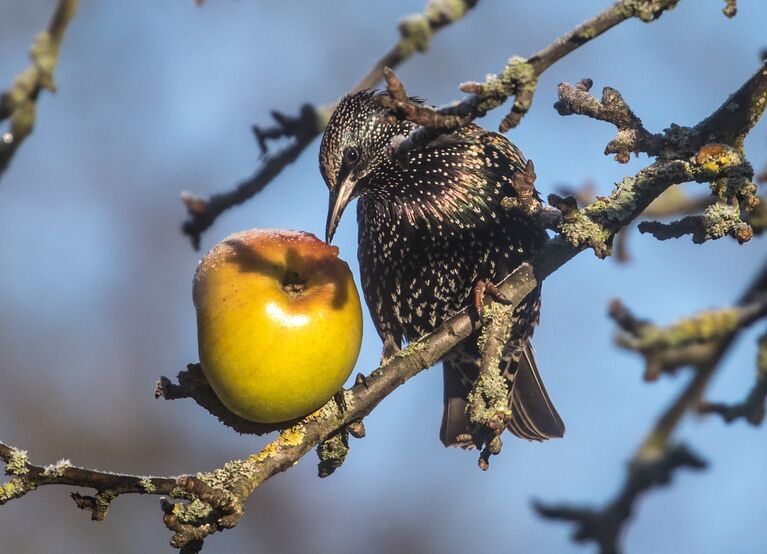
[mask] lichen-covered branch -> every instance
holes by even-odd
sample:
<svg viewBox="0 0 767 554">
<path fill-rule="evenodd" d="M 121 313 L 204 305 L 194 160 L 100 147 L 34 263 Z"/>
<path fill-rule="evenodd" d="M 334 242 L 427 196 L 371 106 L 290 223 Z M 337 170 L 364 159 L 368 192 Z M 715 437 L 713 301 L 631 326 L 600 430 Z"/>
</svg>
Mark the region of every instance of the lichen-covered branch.
<svg viewBox="0 0 767 554">
<path fill-rule="evenodd" d="M 767 294 L 758 297 L 750 304 L 706 311 L 680 320 L 670 326 L 658 326 L 647 321 L 638 319 L 619 301 L 615 300 L 611 303 L 609 314 L 616 321 L 620 330 L 615 339 L 617 345 L 625 349 L 640 353 L 646 361 L 645 380 L 654 380 L 663 372 L 671 373 L 686 365 L 699 365 L 702 356 L 706 353 L 706 344 L 729 336 L 742 329 L 767 316 Z"/>
<path fill-rule="evenodd" d="M 0 442 L 0 459 L 6 464 L 5 472 L 11 479 L 0 485 L 0 505 L 31 492 L 44 485 L 66 485 L 91 488 L 101 495 L 100 517 L 95 519 L 102 519 L 106 512 L 106 506 L 103 499 L 107 497 L 113 498 L 123 494 L 159 494 L 180 497 L 184 496 L 178 486 L 175 478 L 126 475 L 92 470 L 72 465 L 69 460 L 62 460 L 47 466 L 34 465 L 30 462 L 26 452 Z M 77 503 L 81 508 L 96 509 L 90 502 Z M 78 499 L 91 498 L 78 495 Z"/>
<path fill-rule="evenodd" d="M 755 75 L 710 116 L 692 128 L 673 125 L 662 134 L 652 134 L 648 132 L 617 91 L 606 87 L 600 101 L 588 93 L 592 84 L 588 79 L 574 86 L 563 82 L 558 88 L 559 100 L 554 106 L 562 115 L 581 114 L 612 123 L 619 129 L 618 136 L 607 145 L 604 154 L 615 153 L 618 161 L 628 161 L 630 152 L 645 152 L 662 160 L 682 160 L 694 156 L 695 165 L 705 170 L 715 170 L 728 167 L 732 170 L 714 179 L 695 180 L 709 182 L 715 202 L 705 208 L 704 214 L 689 216 L 673 223 L 643 222 L 639 225 L 640 232 L 651 232 L 661 240 L 691 234 L 695 243 L 730 235 L 742 243 L 752 239 L 754 229 L 750 224 L 750 214 L 755 213 L 757 226 L 761 225 L 760 217 L 761 209 L 756 186 L 753 181 L 753 169 L 744 156 L 742 150 L 743 137 L 758 121 L 767 105 L 767 66 L 764 62 Z M 566 225 L 577 223 L 582 231 L 588 222 L 584 221 L 575 201 L 565 202 L 554 196 L 549 200 L 563 211 Z M 603 257 L 610 252 L 611 243 L 602 242 L 592 232 L 587 237 L 598 256 Z M 580 242 L 584 238 L 573 234 L 573 240 Z M 729 141 L 707 143 L 706 139 Z M 711 122 L 717 122 L 721 127 L 714 127 Z M 568 235 L 566 227 L 562 233 Z"/>
<path fill-rule="evenodd" d="M 738 149 L 742 149 L 744 139 L 761 117 L 767 107 L 767 59 L 765 59 L 757 73 L 757 78 L 753 78 L 748 81 L 726 101 L 724 105 L 726 109 L 719 109 L 695 127 L 694 134 L 699 147 L 706 143 L 722 143 Z"/>
<path fill-rule="evenodd" d="M 674 8 L 679 0 L 619 0 L 607 9 L 571 30 L 528 58 L 512 57 L 499 75 L 489 75 L 483 83 L 470 82 L 462 84 L 460 90 L 470 95 L 461 101 L 439 108 L 421 106 L 394 93 L 391 98 L 381 98 L 383 105 L 390 108 L 398 117 L 414 121 L 420 125 L 403 141 L 398 144 L 396 156 L 401 156 L 409 150 L 428 143 L 440 134 L 447 133 L 480 117 L 504 103 L 513 96 L 515 100 L 510 111 L 501 122 L 500 131 L 505 132 L 518 125 L 531 106 L 540 76 L 552 65 L 578 48 L 625 20 L 636 17 L 646 22 L 654 21 L 666 11 Z M 390 94 L 397 91 L 399 79 L 387 79 Z"/>
<path fill-rule="evenodd" d="M 287 165 L 291 164 L 322 131 L 335 107 L 336 101 L 318 108 L 308 104 L 302 107 L 298 116 L 290 116 L 276 112 L 271 112 L 276 125 L 266 127 L 254 126 L 254 132 L 263 154 L 263 161 L 252 176 L 238 184 L 233 190 L 212 195 L 207 200 L 187 191 L 181 195 L 189 216 L 182 226 L 183 233 L 189 236 L 195 249 L 199 248 L 201 236 L 223 212 L 248 200 L 266 187 Z M 348 92 L 353 92 L 374 87 L 383 77 L 384 68 L 398 66 L 415 53 L 426 51 L 434 34 L 443 28 L 461 19 L 480 0 L 429 0 L 423 12 L 406 17 L 399 24 L 400 37 L 393 47 L 378 60 L 367 74 Z M 267 141 L 287 137 L 291 143 L 274 153 L 268 153 Z"/>
<path fill-rule="evenodd" d="M 716 220 L 709 219 L 710 207 L 716 205 L 718 210 L 726 213 L 735 209 L 726 204 L 718 202 L 717 197 L 701 195 L 689 195 L 680 187 L 671 187 L 660 196 L 638 217 L 639 223 L 638 228 L 643 233 L 651 233 L 659 240 L 683 237 L 688 234 L 693 234 L 693 242 L 700 243 L 710 239 L 721 238 L 720 233 L 728 234 L 740 242 L 745 242 L 754 235 L 760 235 L 767 227 L 767 200 L 764 196 L 756 197 L 755 207 L 727 220 L 726 227 L 716 225 Z M 628 243 L 629 228 L 618 233 L 614 240 L 613 257 L 619 262 L 627 262 L 630 258 Z M 593 186 L 588 184 L 578 188 L 562 188 L 562 192 L 574 198 L 578 205 L 589 204 L 595 200 Z M 546 227 L 558 231 L 559 220 L 549 217 L 550 222 Z M 681 215 L 681 219 L 668 223 L 656 221 L 660 219 L 672 219 Z M 553 195 L 554 204 L 565 200 Z M 554 211 L 560 215 L 559 209 Z"/>
<path fill-rule="evenodd" d="M 560 84 L 558 90 L 559 101 L 553 105 L 560 115 L 586 115 L 592 118 L 612 123 L 618 128 L 618 135 L 606 147 L 604 154 L 615 154 L 615 159 L 622 163 L 628 163 L 631 153 L 645 152 L 652 156 L 659 156 L 666 142 L 663 136 L 650 133 L 644 127 L 641 121 L 626 104 L 621 94 L 613 88 L 605 87 L 602 93 L 602 97 L 599 101 L 589 93 L 593 83 L 591 79 L 584 79 L 575 86 L 565 83 Z"/>
<path fill-rule="evenodd" d="M 712 413 L 719 414 L 727 424 L 742 418 L 752 425 L 759 426 L 765 419 L 765 404 L 767 397 L 767 333 L 759 339 L 758 346 L 756 380 L 750 391 L 744 400 L 732 405 L 723 403 L 701 402 L 698 408 L 699 413 L 707 414 Z"/>
<path fill-rule="evenodd" d="M 452 317 L 433 333 L 412 344 L 344 393 L 343 412 L 334 399 L 319 411 L 286 430 L 260 453 L 247 459 L 230 462 L 223 470 L 231 475 L 224 481 L 227 491 L 243 501 L 265 480 L 290 467 L 307 452 L 350 424 L 362 420 L 383 398 L 420 371 L 432 366 L 445 354 L 474 331 L 477 324 L 464 310 Z M 689 180 L 717 178 L 729 168 L 720 168 L 712 173 L 689 162 L 659 162 L 620 184 L 610 197 L 604 198 L 583 210 L 586 218 L 599 229 L 600 236 L 608 237 L 627 224 L 667 187 L 675 183 Z M 523 264 L 497 286 L 509 304 L 498 304 L 496 310 L 510 312 L 546 277 L 588 246 L 586 241 L 576 246 L 561 236 L 548 241 L 528 264 Z M 198 386 L 180 392 L 165 381 L 164 390 L 172 390 L 175 397 L 189 396 L 197 400 L 202 391 L 201 404 L 210 409 L 208 392 Z M 203 537 L 190 531 L 175 535 L 173 544 L 182 545 L 193 536 L 199 541 Z M 206 532 L 212 533 L 225 527 L 209 524 L 209 513 L 206 517 Z M 172 510 L 183 511 L 185 505 L 178 505 Z"/>
<path fill-rule="evenodd" d="M 452 317 L 431 334 L 408 346 L 343 394 L 343 402 L 332 401 L 316 413 L 309 416 L 281 433 L 280 437 L 261 452 L 247 459 L 231 462 L 228 478 L 222 480 L 226 490 L 237 498 L 245 499 L 264 481 L 293 465 L 299 458 L 337 433 L 360 421 L 390 393 L 417 373 L 431 366 L 476 329 L 477 322 L 464 310 Z M 731 164 L 698 164 L 694 152 L 690 154 L 682 148 L 679 152 L 682 159 L 663 159 L 640 171 L 636 176 L 624 179 L 609 196 L 598 200 L 578 213 L 576 218 L 563 224 L 563 234 L 550 240 L 533 257 L 530 263 L 522 264 L 497 286 L 506 302 L 493 305 L 498 317 L 511 313 L 521 301 L 549 275 L 581 251 L 598 242 L 608 246 L 612 236 L 644 211 L 653 200 L 674 184 L 690 181 L 709 182 L 743 170 L 737 159 Z M 341 437 L 344 448 L 338 449 L 337 443 L 329 443 L 320 450 L 321 461 L 342 461 L 348 445 Z M 197 400 L 198 388 L 187 395 Z M 213 526 L 205 528 L 212 533 L 220 528 Z M 342 452 L 341 456 L 327 456 L 334 452 Z M 329 466 L 325 464 L 319 471 L 327 471 Z M 750 79 L 762 78 L 759 73 Z M 181 539 L 177 538 L 174 543 L 181 544 Z"/>
<path fill-rule="evenodd" d="M 553 64 L 579 47 L 625 20 L 636 17 L 646 22 L 655 21 L 663 12 L 674 8 L 679 0 L 618 0 L 612 6 L 570 31 L 527 59 L 512 57 L 499 76 L 490 76 L 485 83 L 465 83 L 460 90 L 471 94 L 462 101 L 436 110 L 427 127 L 420 127 L 397 146 L 397 155 L 471 121 L 504 103 L 510 96 L 515 96 L 514 106 L 501 125 L 502 132 L 515 127 L 530 108 L 540 75 Z M 256 137 L 265 155 L 261 168 L 231 191 L 213 195 L 207 200 L 187 192 L 181 195 L 189 216 L 182 226 L 182 231 L 189 236 L 194 247 L 198 249 L 201 236 L 224 211 L 247 200 L 259 192 L 302 153 L 308 145 L 323 129 L 335 106 L 335 101 L 318 109 L 306 104 L 297 118 L 273 112 L 276 126 L 255 128 Z M 425 51 L 433 34 L 440 29 L 462 18 L 479 0 L 430 0 L 423 12 L 406 18 L 400 24 L 400 39 L 373 67 L 370 71 L 350 92 L 373 87 L 380 81 L 386 68 L 395 68 L 414 53 Z M 292 143 L 273 155 L 266 152 L 267 140 L 283 137 L 289 137 Z M 409 114 L 425 114 L 424 110 L 415 110 L 413 103 L 405 112 Z"/>
<path fill-rule="evenodd" d="M 478 376 L 467 399 L 467 417 L 472 430 L 472 439 L 477 448 L 481 449 L 478 462 L 481 469 L 488 470 L 490 456 L 500 454 L 502 446 L 501 435 L 512 416 L 508 400 L 509 389 L 505 377 L 500 373 L 499 368 L 504 348 L 508 341 L 514 322 L 513 314 L 510 310 L 499 309 L 500 303 L 494 302 L 483 308 L 483 318 L 484 322 L 478 345 L 482 356 Z"/>
<path fill-rule="evenodd" d="M 32 62 L 15 80 L 10 89 L 0 94 L 0 122 L 8 119 L 10 123 L 9 131 L 0 136 L 0 177 L 3 173 L 21 144 L 32 131 L 35 123 L 38 97 L 43 88 L 54 93 L 56 89 L 53 75 L 58 59 L 58 53 L 65 32 L 70 21 L 77 11 L 79 0 L 59 0 L 47 30 L 37 36 L 30 52 Z"/>
<path fill-rule="evenodd" d="M 699 356 L 686 362 L 697 370 L 691 380 L 658 419 L 635 453 L 629 465 L 624 483 L 615 498 L 600 509 L 585 506 L 551 505 L 537 501 L 533 506 L 543 518 L 572 522 L 575 526 L 573 540 L 577 542 L 593 542 L 598 545 L 602 554 L 616 554 L 620 552 L 621 533 L 630 520 L 637 501 L 652 488 L 669 483 L 675 470 L 680 468 L 703 469 L 706 463 L 684 446 L 671 443 L 672 434 L 685 414 L 695 409 L 706 387 L 728 349 L 745 325 L 720 325 L 720 316 L 713 316 L 711 330 L 705 322 L 707 315 L 667 329 L 675 337 L 663 343 L 687 344 L 692 337 L 709 339 L 699 343 Z M 746 310 L 764 298 L 767 293 L 767 265 L 765 265 L 739 300 L 738 306 Z M 626 332 L 642 334 L 650 324 L 615 306 L 613 316 Z M 730 321 L 737 320 L 738 316 L 722 318 Z M 648 338 L 655 340 L 650 332 Z M 763 411 L 764 395 L 761 399 Z"/>
<path fill-rule="evenodd" d="M 656 221 L 646 221 L 639 224 L 638 228 L 641 233 L 649 233 L 659 240 L 666 240 L 692 234 L 692 241 L 697 244 L 727 236 L 734 238 L 741 244 L 753 238 L 753 230 L 749 224 L 741 219 L 739 207 L 723 203 L 715 203 L 705 209 L 703 214 L 690 216 L 668 223 Z"/>
</svg>

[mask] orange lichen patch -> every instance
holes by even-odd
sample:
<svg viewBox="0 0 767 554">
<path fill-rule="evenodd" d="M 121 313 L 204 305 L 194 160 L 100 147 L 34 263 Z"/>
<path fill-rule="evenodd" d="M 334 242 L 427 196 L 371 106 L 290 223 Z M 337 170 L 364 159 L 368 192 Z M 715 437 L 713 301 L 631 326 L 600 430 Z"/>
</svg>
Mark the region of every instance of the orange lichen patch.
<svg viewBox="0 0 767 554">
<path fill-rule="evenodd" d="M 695 159 L 697 164 L 702 166 L 707 170 L 712 171 L 716 171 L 723 167 L 736 164 L 741 162 L 741 157 L 739 153 L 727 145 L 716 143 L 710 143 L 700 148 L 696 155 Z"/>
</svg>

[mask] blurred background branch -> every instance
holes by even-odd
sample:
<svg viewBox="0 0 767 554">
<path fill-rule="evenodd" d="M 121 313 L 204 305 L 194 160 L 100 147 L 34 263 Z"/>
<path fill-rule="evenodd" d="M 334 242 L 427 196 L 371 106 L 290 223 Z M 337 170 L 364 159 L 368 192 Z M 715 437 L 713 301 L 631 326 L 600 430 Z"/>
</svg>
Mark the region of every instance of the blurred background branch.
<svg viewBox="0 0 767 554">
<path fill-rule="evenodd" d="M 336 101 L 318 108 L 306 103 L 296 118 L 275 111 L 271 112 L 276 124 L 268 127 L 254 126 L 253 130 L 262 152 L 263 160 L 259 169 L 249 178 L 239 184 L 233 190 L 217 194 L 205 199 L 188 192 L 182 193 L 182 200 L 187 209 L 188 219 L 182 224 L 182 230 L 190 239 L 194 248 L 198 249 L 202 233 L 211 226 L 219 215 L 228 209 L 244 202 L 262 190 L 288 165 L 292 163 L 323 130 L 337 103 Z M 380 58 L 369 71 L 348 93 L 373 88 L 382 79 L 384 68 L 398 66 L 417 52 L 423 53 L 428 49 L 431 39 L 436 32 L 464 17 L 468 11 L 475 7 L 479 0 L 429 0 L 422 13 L 410 15 L 402 20 L 399 25 L 400 38 L 395 45 Z M 286 138 L 292 142 L 275 153 L 268 152 L 268 141 Z"/>
<path fill-rule="evenodd" d="M 437 109 L 413 103 L 403 94 L 382 101 L 397 114 L 422 125 L 397 146 L 398 155 L 484 115 L 502 104 L 511 96 L 516 97 L 513 107 L 500 126 L 502 133 L 517 126 L 530 107 L 541 74 L 552 65 L 584 44 L 622 22 L 635 17 L 647 22 L 655 20 L 665 11 L 673 8 L 680 0 L 617 0 L 612 6 L 570 31 L 527 59 L 512 57 L 499 76 L 491 74 L 484 83 L 464 83 L 460 90 L 472 94 L 462 101 Z M 275 178 L 285 166 L 293 162 L 315 137 L 321 133 L 336 104 L 335 101 L 318 109 L 306 104 L 298 117 L 287 116 L 278 112 L 272 112 L 277 125 L 270 127 L 253 127 L 264 157 L 261 168 L 231 191 L 214 195 L 207 199 L 185 192 L 181 196 L 189 216 L 182 226 L 183 232 L 190 237 L 194 248 L 199 248 L 201 234 L 226 210 L 247 200 L 259 192 Z M 478 0 L 430 0 L 423 13 L 406 17 L 400 24 L 400 39 L 349 93 L 374 87 L 383 77 L 385 68 L 395 68 L 415 53 L 425 51 L 434 32 L 458 20 L 477 4 Z M 268 154 L 267 140 L 289 137 L 293 142 L 275 154 Z"/>
<path fill-rule="evenodd" d="M 0 94 L 0 122 L 8 119 L 10 123 L 8 131 L 0 135 L 0 178 L 17 150 L 33 129 L 36 117 L 38 96 L 43 89 L 55 93 L 56 87 L 53 74 L 58 60 L 58 53 L 65 32 L 70 21 L 77 11 L 78 0 L 59 0 L 47 30 L 39 34 L 30 50 L 32 64 L 17 76 L 11 88 Z"/>
<path fill-rule="evenodd" d="M 573 540 L 577 542 L 596 542 L 602 554 L 613 554 L 621 551 L 620 539 L 640 497 L 652 488 L 670 484 L 674 471 L 684 467 L 699 470 L 706 467 L 706 463 L 684 445 L 672 443 L 672 436 L 684 415 L 700 409 L 700 400 L 725 355 L 745 328 L 767 315 L 765 300 L 767 293 L 767 265 L 765 265 L 743 294 L 735 307 L 717 312 L 705 312 L 668 327 L 658 327 L 646 321 L 639 320 L 618 303 L 613 304 L 610 311 L 621 330 L 616 340 L 619 346 L 640 352 L 647 362 L 645 377 L 652 380 L 661 372 L 684 366 L 691 366 L 695 373 L 689 382 L 658 419 L 629 463 L 624 483 L 617 496 L 602 509 L 535 502 L 534 507 L 543 518 L 572 522 L 575 526 Z M 754 413 L 754 424 L 760 423 L 764 413 L 765 396 L 763 378 L 764 368 L 761 364 L 758 369 L 758 381 L 745 403 L 733 407 L 705 404 L 702 411 L 721 413 L 732 418 Z"/>
</svg>

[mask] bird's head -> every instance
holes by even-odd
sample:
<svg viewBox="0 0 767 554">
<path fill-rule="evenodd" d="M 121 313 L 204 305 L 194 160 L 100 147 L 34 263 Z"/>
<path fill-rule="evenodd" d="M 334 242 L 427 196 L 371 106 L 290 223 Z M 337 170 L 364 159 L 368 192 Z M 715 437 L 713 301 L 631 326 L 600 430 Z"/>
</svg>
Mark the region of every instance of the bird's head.
<svg viewBox="0 0 767 554">
<path fill-rule="evenodd" d="M 377 93 L 370 91 L 363 91 L 343 97 L 330 119 L 322 139 L 319 158 L 320 170 L 329 190 L 329 203 L 326 227 L 326 241 L 330 242 L 344 210 L 352 199 L 370 190 L 376 180 L 371 178 L 377 174 L 382 175 L 391 162 L 388 151 L 389 146 L 395 136 L 407 133 L 410 123 L 388 123 L 383 118 L 385 111 L 376 100 Z"/>
</svg>

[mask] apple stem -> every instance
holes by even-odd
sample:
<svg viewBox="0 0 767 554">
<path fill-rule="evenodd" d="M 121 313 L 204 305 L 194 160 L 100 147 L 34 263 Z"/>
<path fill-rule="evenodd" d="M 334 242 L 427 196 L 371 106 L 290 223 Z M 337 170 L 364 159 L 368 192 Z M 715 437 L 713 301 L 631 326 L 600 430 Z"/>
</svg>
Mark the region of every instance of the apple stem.
<svg viewBox="0 0 767 554">
<path fill-rule="evenodd" d="M 300 277 L 298 273 L 294 271 L 288 271 L 282 281 L 282 288 L 292 297 L 301 295 L 304 291 L 306 284 L 306 280 Z"/>
</svg>

